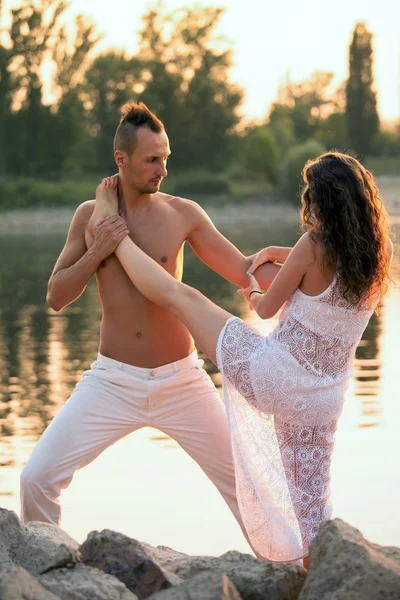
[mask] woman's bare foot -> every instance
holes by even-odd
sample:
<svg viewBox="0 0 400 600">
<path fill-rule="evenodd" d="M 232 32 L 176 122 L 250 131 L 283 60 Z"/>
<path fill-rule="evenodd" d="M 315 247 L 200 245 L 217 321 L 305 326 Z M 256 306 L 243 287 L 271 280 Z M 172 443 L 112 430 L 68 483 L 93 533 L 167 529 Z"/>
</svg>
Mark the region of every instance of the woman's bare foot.
<svg viewBox="0 0 400 600">
<path fill-rule="evenodd" d="M 94 227 L 100 220 L 112 216 L 118 215 L 118 174 L 110 177 L 104 178 L 97 188 L 96 191 L 96 199 L 95 208 L 88 224 L 88 230 L 91 235 L 93 235 Z"/>
</svg>

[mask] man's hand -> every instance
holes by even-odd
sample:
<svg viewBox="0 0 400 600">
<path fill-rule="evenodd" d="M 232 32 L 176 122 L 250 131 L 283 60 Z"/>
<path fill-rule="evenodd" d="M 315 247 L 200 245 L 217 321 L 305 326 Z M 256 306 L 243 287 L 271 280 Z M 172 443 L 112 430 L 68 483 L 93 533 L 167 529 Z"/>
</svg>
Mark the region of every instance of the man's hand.
<svg viewBox="0 0 400 600">
<path fill-rule="evenodd" d="M 116 215 L 98 221 L 94 227 L 94 242 L 90 250 L 97 255 L 102 261 L 112 254 L 120 243 L 129 233 L 125 220 L 121 217 Z"/>
</svg>

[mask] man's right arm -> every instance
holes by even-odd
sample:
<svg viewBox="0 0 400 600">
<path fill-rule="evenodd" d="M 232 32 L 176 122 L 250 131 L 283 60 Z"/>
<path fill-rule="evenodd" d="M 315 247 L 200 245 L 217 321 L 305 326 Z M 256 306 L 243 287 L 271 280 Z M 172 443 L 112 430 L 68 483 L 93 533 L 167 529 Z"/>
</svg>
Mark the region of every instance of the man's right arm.
<svg viewBox="0 0 400 600">
<path fill-rule="evenodd" d="M 70 225 L 65 245 L 56 263 L 48 283 L 46 301 L 51 308 L 58 311 L 75 301 L 84 291 L 90 279 L 97 270 L 104 258 L 94 243 L 90 249 L 86 248 L 85 235 L 87 224 L 94 207 L 94 203 L 89 201 L 79 206 L 75 213 Z"/>
<path fill-rule="evenodd" d="M 118 216 L 104 219 L 94 226 L 94 238 L 92 246 L 88 249 L 86 245 L 85 236 L 88 222 L 94 210 L 94 201 L 88 201 L 79 206 L 72 220 L 65 245 L 56 263 L 49 281 L 46 299 L 50 307 L 57 311 L 72 303 L 82 294 L 91 278 L 96 272 L 102 261 L 112 254 L 120 242 L 129 232 L 124 220 Z"/>
</svg>

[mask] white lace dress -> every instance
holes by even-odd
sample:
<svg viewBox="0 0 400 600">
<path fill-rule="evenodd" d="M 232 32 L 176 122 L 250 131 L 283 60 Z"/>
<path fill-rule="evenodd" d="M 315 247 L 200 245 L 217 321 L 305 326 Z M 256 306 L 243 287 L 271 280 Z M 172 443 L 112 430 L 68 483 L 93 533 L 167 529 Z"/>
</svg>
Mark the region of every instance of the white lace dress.
<svg viewBox="0 0 400 600">
<path fill-rule="evenodd" d="M 220 334 L 217 347 L 218 365 L 222 373 L 226 407 L 231 431 L 238 501 L 244 524 L 254 549 L 264 558 L 277 562 L 294 561 L 308 555 L 310 543 L 316 535 L 320 524 L 331 517 L 330 490 L 330 468 L 336 425 L 342 409 L 345 393 L 351 374 L 355 350 L 371 315 L 371 310 L 356 310 L 343 299 L 337 277 L 321 295 L 309 297 L 297 289 L 281 312 L 278 326 L 267 338 L 236 317 L 229 319 Z"/>
</svg>

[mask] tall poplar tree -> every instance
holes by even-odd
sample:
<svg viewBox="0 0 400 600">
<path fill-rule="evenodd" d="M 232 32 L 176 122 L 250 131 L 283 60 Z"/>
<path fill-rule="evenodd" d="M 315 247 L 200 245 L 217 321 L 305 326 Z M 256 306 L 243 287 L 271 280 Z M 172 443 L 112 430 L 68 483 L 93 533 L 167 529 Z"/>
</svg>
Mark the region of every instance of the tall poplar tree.
<svg viewBox="0 0 400 600">
<path fill-rule="evenodd" d="M 346 85 L 346 115 L 348 136 L 351 147 L 357 152 L 365 156 L 370 153 L 375 138 L 379 130 L 379 119 L 377 108 L 376 92 L 374 91 L 372 34 L 367 29 L 364 23 L 360 22 L 355 25 L 349 51 L 349 75 Z"/>
</svg>

